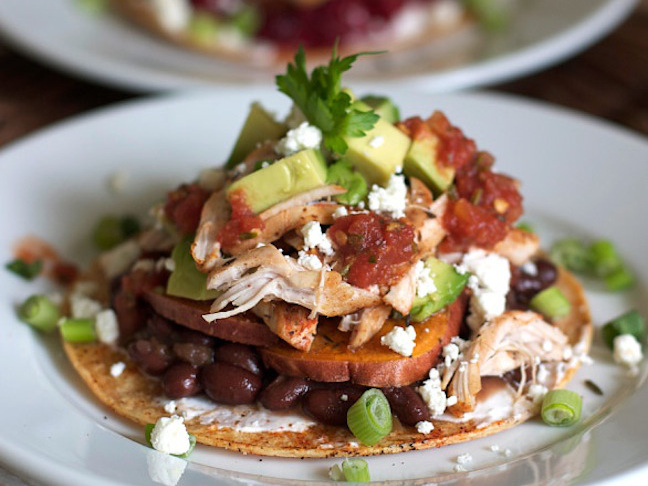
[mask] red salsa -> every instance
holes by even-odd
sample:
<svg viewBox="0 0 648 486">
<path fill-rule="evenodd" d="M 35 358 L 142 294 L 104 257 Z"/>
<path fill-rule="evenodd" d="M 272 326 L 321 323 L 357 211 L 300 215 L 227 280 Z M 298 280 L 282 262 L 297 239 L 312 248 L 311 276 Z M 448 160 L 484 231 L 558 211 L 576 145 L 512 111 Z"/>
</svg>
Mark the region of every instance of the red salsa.
<svg viewBox="0 0 648 486">
<path fill-rule="evenodd" d="M 366 214 L 354 214 L 340 218 L 328 229 L 328 234 L 337 247 L 348 270 L 346 280 L 351 284 L 359 287 L 366 288 L 372 285 L 390 285 L 401 276 L 405 269 L 403 264 L 411 260 L 415 250 L 414 237 L 414 230 L 412 226 L 402 221 L 385 218 L 373 213 Z"/>
<path fill-rule="evenodd" d="M 209 195 L 207 191 L 195 183 L 190 185 L 184 184 L 168 194 L 166 203 L 164 207 L 165 214 L 175 225 L 181 234 L 186 235 L 194 233 L 199 225 L 202 208 Z"/>
<path fill-rule="evenodd" d="M 218 240 L 224 250 L 235 245 L 243 240 L 255 238 L 260 231 L 264 229 L 265 225 L 262 219 L 252 211 L 246 200 L 244 191 L 240 189 L 229 194 L 229 199 L 232 211 L 230 219 L 218 234 Z"/>
</svg>

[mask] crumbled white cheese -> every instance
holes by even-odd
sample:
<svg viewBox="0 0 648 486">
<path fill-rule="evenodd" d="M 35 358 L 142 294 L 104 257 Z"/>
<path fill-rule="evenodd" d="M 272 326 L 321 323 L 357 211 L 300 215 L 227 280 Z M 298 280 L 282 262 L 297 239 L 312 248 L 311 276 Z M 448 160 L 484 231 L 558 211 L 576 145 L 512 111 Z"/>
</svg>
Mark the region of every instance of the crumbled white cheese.
<svg viewBox="0 0 648 486">
<path fill-rule="evenodd" d="M 537 383 L 530 385 L 528 390 L 527 395 L 535 405 L 541 403 L 548 391 L 547 387 L 541 384 Z"/>
<path fill-rule="evenodd" d="M 226 172 L 222 169 L 207 168 L 201 171 L 198 178 L 198 183 L 200 187 L 208 191 L 213 192 L 217 191 L 223 187 L 226 181 Z"/>
<path fill-rule="evenodd" d="M 537 367 L 536 374 L 536 378 L 537 382 L 541 384 L 546 383 L 548 379 L 549 379 L 551 374 L 548 369 L 546 365 L 541 365 Z"/>
<path fill-rule="evenodd" d="M 431 274 L 430 270 L 425 265 L 423 260 L 419 260 L 415 265 L 415 270 L 416 291 L 417 297 L 422 298 L 437 291 L 434 279 Z"/>
<path fill-rule="evenodd" d="M 416 429 L 419 433 L 424 434 L 428 434 L 434 430 L 434 426 L 431 422 L 427 421 L 420 421 L 415 424 Z"/>
<path fill-rule="evenodd" d="M 404 356 L 411 356 L 416 345 L 415 340 L 416 336 L 416 332 L 413 326 L 408 326 L 405 328 L 399 326 L 395 326 L 391 331 L 381 337 L 381 344 L 388 347 L 393 351 Z"/>
<path fill-rule="evenodd" d="M 151 433 L 151 443 L 154 449 L 169 454 L 180 455 L 186 453 L 190 448 L 190 439 L 183 418 L 177 415 L 169 417 L 162 417 L 158 419 Z"/>
<path fill-rule="evenodd" d="M 457 464 L 464 466 L 468 464 L 472 463 L 473 459 L 472 455 L 469 453 L 464 453 L 457 456 L 456 460 Z"/>
<path fill-rule="evenodd" d="M 348 401 L 349 398 L 347 394 L 342 394 L 340 397 L 341 401 L 345 401 L 344 402 Z"/>
<path fill-rule="evenodd" d="M 138 243 L 134 239 L 130 239 L 110 250 L 101 254 L 98 260 L 103 271 L 107 279 L 112 279 L 127 271 L 139 258 L 141 251 Z"/>
<path fill-rule="evenodd" d="M 118 320 L 115 312 L 111 309 L 103 309 L 95 315 L 95 328 L 99 341 L 105 344 L 115 344 L 120 334 L 119 329 Z"/>
<path fill-rule="evenodd" d="M 407 204 L 407 188 L 404 176 L 400 175 L 392 174 L 386 187 L 381 187 L 377 185 L 373 185 L 368 197 L 369 210 L 386 213 L 395 218 L 400 218 L 405 216 L 405 211 Z"/>
<path fill-rule="evenodd" d="M 149 259 L 140 259 L 132 266 L 132 271 L 137 271 L 152 272 L 155 268 L 156 261 Z"/>
<path fill-rule="evenodd" d="M 151 480 L 156 483 L 166 486 L 176 486 L 182 477 L 188 463 L 186 460 L 173 456 L 149 449 L 146 456 L 147 460 L 148 472 Z"/>
<path fill-rule="evenodd" d="M 480 249 L 473 249 L 464 256 L 461 264 L 457 268 L 461 271 L 466 271 L 472 273 L 467 283 L 473 293 L 470 303 L 471 313 L 466 321 L 475 333 L 482 324 L 503 313 L 506 307 L 506 295 L 509 291 L 511 275 L 508 259 L 494 253 L 488 253 Z"/>
<path fill-rule="evenodd" d="M 477 277 L 478 281 L 480 287 L 491 291 L 506 294 L 509 290 L 510 278 L 511 278 L 509 261 L 505 258 L 495 253 L 488 253 L 480 249 L 473 249 L 466 254 L 463 259 L 462 264 L 470 273 Z"/>
<path fill-rule="evenodd" d="M 453 406 L 454 405 L 458 402 L 458 398 L 454 395 L 450 395 L 452 396 L 447 397 L 446 402 L 446 406 L 449 407 Z"/>
<path fill-rule="evenodd" d="M 175 269 L 175 261 L 171 258 L 167 258 L 163 257 L 159 259 L 158 259 L 155 265 L 156 270 L 159 271 L 166 270 L 169 272 L 173 272 Z"/>
<path fill-rule="evenodd" d="M 340 206 L 334 211 L 333 216 L 333 218 L 336 219 L 346 216 L 349 214 L 347 208 L 344 206 Z"/>
<path fill-rule="evenodd" d="M 322 263 L 316 255 L 307 253 L 302 250 L 300 250 L 298 254 L 298 258 L 297 262 L 305 268 L 309 270 L 320 270 L 322 267 Z"/>
<path fill-rule="evenodd" d="M 94 318 L 102 310 L 102 306 L 100 302 L 77 293 L 73 293 L 70 297 L 71 314 L 73 318 L 83 319 L 88 318 Z"/>
<path fill-rule="evenodd" d="M 457 360 L 460 354 L 460 350 L 458 344 L 450 343 L 443 347 L 442 354 L 444 358 L 444 363 L 446 367 L 450 367 L 453 362 Z"/>
<path fill-rule="evenodd" d="M 325 255 L 329 256 L 334 253 L 331 241 L 325 233 L 323 233 L 320 223 L 316 221 L 310 221 L 301 228 L 301 233 L 304 239 L 304 249 L 307 250 L 313 248 L 317 248 Z"/>
<path fill-rule="evenodd" d="M 537 276 L 538 272 L 537 265 L 532 261 L 527 261 L 521 266 L 521 270 L 526 274 L 532 276 Z"/>
<path fill-rule="evenodd" d="M 641 345 L 633 335 L 629 334 L 623 334 L 616 337 L 613 342 L 614 351 L 613 354 L 616 362 L 629 368 L 632 372 L 636 372 L 638 363 L 643 359 Z"/>
<path fill-rule="evenodd" d="M 113 364 L 110 369 L 110 373 L 113 377 L 117 378 L 118 377 L 122 374 L 126 367 L 125 363 L 120 361 Z"/>
<path fill-rule="evenodd" d="M 274 150 L 279 154 L 286 156 L 294 154 L 302 150 L 315 148 L 319 148 L 322 141 L 322 133 L 319 128 L 309 124 L 308 122 L 303 122 L 297 127 L 288 131 L 285 137 L 279 140 Z"/>
<path fill-rule="evenodd" d="M 441 388 L 441 381 L 439 373 L 436 368 L 432 368 L 429 373 L 429 378 L 423 382 L 423 384 L 417 388 L 417 391 L 424 401 L 431 413 L 435 416 L 442 415 L 447 406 L 447 398 L 445 393 Z"/>
<path fill-rule="evenodd" d="M 165 403 L 164 408 L 165 412 L 170 413 L 168 414 L 173 414 L 175 413 L 177 408 L 177 404 L 175 400 L 169 400 L 169 401 Z"/>
<path fill-rule="evenodd" d="M 461 351 L 465 350 L 468 346 L 469 345 L 469 341 L 463 339 L 458 336 L 456 336 L 451 338 L 450 342 L 458 346 L 460 351 Z"/>
<path fill-rule="evenodd" d="M 158 20 L 165 29 L 172 31 L 182 31 L 189 23 L 192 14 L 192 10 L 188 0 L 153 0 L 152 5 Z"/>
<path fill-rule="evenodd" d="M 456 472 L 463 472 L 467 470 L 462 466 L 458 464 L 456 464 L 453 469 Z"/>
<path fill-rule="evenodd" d="M 357 208 L 361 209 L 359 210 L 364 210 L 365 208 L 365 203 L 364 201 L 360 201 L 357 205 Z"/>
<path fill-rule="evenodd" d="M 379 136 L 375 136 L 369 141 L 368 145 L 372 148 L 376 149 L 380 147 L 384 144 L 385 140 L 383 136 L 377 135 Z"/>
</svg>

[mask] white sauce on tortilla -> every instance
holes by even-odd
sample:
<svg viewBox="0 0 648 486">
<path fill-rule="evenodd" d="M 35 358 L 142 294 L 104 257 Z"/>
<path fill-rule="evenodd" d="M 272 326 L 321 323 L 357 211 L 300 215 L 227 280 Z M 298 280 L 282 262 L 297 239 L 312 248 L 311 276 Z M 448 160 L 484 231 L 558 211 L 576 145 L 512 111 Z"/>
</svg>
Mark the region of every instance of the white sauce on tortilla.
<svg viewBox="0 0 648 486">
<path fill-rule="evenodd" d="M 302 432 L 318 423 L 294 411 L 270 411 L 257 404 L 232 406 L 217 404 L 205 397 L 190 397 L 175 400 L 175 413 L 183 416 L 187 421 L 197 418 L 202 425 L 216 425 L 220 428 L 230 428 L 239 432 L 255 433 L 260 432 Z"/>
</svg>

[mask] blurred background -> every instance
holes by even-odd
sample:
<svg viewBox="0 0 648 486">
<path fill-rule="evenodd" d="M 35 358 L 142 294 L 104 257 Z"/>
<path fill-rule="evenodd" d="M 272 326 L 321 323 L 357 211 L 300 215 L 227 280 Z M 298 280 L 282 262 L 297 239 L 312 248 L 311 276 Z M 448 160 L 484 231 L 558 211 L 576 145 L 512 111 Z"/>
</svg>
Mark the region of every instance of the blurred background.
<svg viewBox="0 0 648 486">
<path fill-rule="evenodd" d="M 574 40 L 573 35 L 554 36 L 551 40 L 558 43 L 551 48 L 557 53 L 534 60 L 525 66 L 510 66 L 501 69 L 499 74 L 461 70 L 462 77 L 445 77 L 440 85 L 438 76 L 420 76 L 404 89 L 450 90 L 454 79 L 457 87 L 469 87 L 476 84 L 492 91 L 519 95 L 559 105 L 609 120 L 644 134 L 648 134 L 648 0 L 640 0 L 628 16 L 612 22 L 612 26 L 598 27 L 599 31 L 590 34 L 594 39 Z M 101 79 L 101 70 L 81 59 L 64 62 L 57 58 L 53 46 L 50 52 L 27 42 L 31 33 L 22 38 L 11 33 L 11 28 L 18 28 L 20 21 L 11 18 L 0 9 L 0 35 L 0 62 L 0 147 L 49 124 L 95 108 L 134 98 L 159 89 L 152 80 L 149 84 L 153 89 L 146 90 L 148 80 L 136 86 L 137 95 L 131 88 L 138 83 L 126 83 L 111 76 Z M 503 83 L 487 83 L 490 78 L 506 79 L 517 75 L 522 77 Z M 89 22 L 104 22 L 97 14 L 86 13 Z M 165 42 L 143 34 L 142 41 L 160 44 Z M 564 61 L 559 59 L 580 48 L 585 49 Z M 102 52 L 96 47 L 99 56 L 107 57 L 115 54 Z M 124 29 L 136 30 L 136 26 L 128 25 Z M 476 82 L 470 75 L 482 76 Z M 116 75 L 121 66 L 110 72 Z M 600 4 L 615 4 L 614 0 Z M 547 68 L 541 64 L 556 64 Z M 458 71 L 450 69 L 453 76 Z M 63 44 L 56 49 L 65 49 Z"/>
</svg>

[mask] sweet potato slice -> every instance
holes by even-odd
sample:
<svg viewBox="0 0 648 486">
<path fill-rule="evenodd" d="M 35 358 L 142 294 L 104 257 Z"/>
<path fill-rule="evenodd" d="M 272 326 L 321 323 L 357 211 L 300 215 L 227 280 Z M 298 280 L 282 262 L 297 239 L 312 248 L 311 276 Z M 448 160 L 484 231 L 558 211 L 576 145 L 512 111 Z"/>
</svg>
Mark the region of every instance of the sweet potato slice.
<svg viewBox="0 0 648 486">
<path fill-rule="evenodd" d="M 143 297 L 159 315 L 184 326 L 224 340 L 256 346 L 270 346 L 278 343 L 279 339 L 269 328 L 256 317 L 245 314 L 237 315 L 210 323 L 204 320 L 202 316 L 209 313 L 210 302 L 202 302 L 170 296 L 152 291 L 146 291 Z"/>
<path fill-rule="evenodd" d="M 425 321 L 413 324 L 417 334 L 416 345 L 412 357 L 404 357 L 394 352 L 380 343 L 380 338 L 397 325 L 402 325 L 403 321 L 388 320 L 377 334 L 363 346 L 354 351 L 347 348 L 348 334 L 339 331 L 333 321 L 320 322 L 317 335 L 309 352 L 303 353 L 283 343 L 260 350 L 266 365 L 285 375 L 306 377 L 316 381 L 331 382 L 343 382 L 348 381 L 369 386 L 400 386 L 409 384 L 426 377 L 429 369 L 437 364 L 442 347 L 458 334 L 467 300 L 462 296 L 444 310 L 432 316 Z"/>
</svg>

